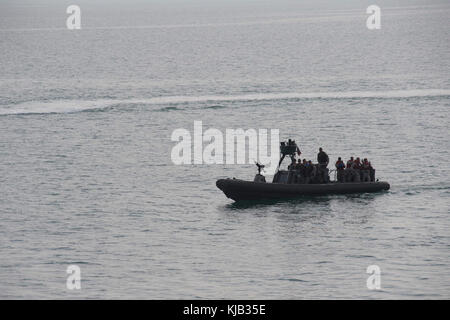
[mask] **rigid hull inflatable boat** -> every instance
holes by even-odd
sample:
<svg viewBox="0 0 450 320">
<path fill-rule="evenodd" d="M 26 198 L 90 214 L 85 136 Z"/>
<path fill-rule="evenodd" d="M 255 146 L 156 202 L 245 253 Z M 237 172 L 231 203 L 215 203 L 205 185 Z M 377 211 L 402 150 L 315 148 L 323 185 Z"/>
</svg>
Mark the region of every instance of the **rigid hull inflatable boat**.
<svg viewBox="0 0 450 320">
<path fill-rule="evenodd" d="M 354 182 L 344 183 L 332 182 L 324 184 L 294 184 L 270 183 L 247 181 L 236 179 L 220 179 L 216 182 L 216 186 L 223 191 L 226 196 L 236 201 L 247 200 L 284 199 L 282 198 L 294 198 L 302 196 L 313 196 L 335 194 L 361 193 L 372 192 L 376 192 L 389 189 L 390 185 L 386 182 L 368 182 L 352 183 Z"/>
<path fill-rule="evenodd" d="M 298 149 L 294 141 L 290 140 L 288 144 L 282 142 L 280 148 L 281 155 L 277 170 L 272 183 L 266 183 L 265 178 L 260 172 L 264 166 L 257 163 L 258 169 L 258 174 L 256 174 L 254 181 L 246 181 L 238 179 L 220 179 L 216 182 L 216 186 L 223 191 L 225 195 L 235 201 L 250 200 L 259 200 L 290 199 L 305 196 L 315 196 L 335 194 L 367 193 L 372 192 L 377 192 L 385 190 L 389 190 L 390 186 L 388 182 L 380 181 L 354 182 L 348 182 L 328 181 L 325 183 L 295 183 L 293 178 L 294 170 L 279 170 L 281 164 L 286 155 L 290 156 L 294 165 L 295 163 L 295 154 Z"/>
</svg>

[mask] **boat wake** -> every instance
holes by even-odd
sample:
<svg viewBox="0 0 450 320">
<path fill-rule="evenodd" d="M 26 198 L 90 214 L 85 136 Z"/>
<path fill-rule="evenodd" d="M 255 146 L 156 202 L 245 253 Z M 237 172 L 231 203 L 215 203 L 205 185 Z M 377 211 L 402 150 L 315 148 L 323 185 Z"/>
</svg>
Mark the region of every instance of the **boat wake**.
<svg viewBox="0 0 450 320">
<path fill-rule="evenodd" d="M 61 113 L 70 113 L 94 110 L 101 110 L 109 108 L 118 103 L 113 100 L 55 100 L 53 101 L 46 101 L 42 102 L 34 101 L 25 102 L 14 105 L 4 106 L 6 107 L 0 106 L 0 115 L 44 114 Z"/>
<path fill-rule="evenodd" d="M 217 109 L 217 102 L 233 102 L 283 100 L 328 99 L 400 99 L 418 97 L 435 97 L 450 96 L 450 90 L 444 89 L 417 89 L 414 90 L 372 91 L 323 92 L 300 93 L 292 92 L 270 93 L 263 93 L 228 95 L 177 96 L 169 96 L 155 97 L 144 99 L 110 99 L 88 100 L 64 100 L 42 101 L 30 101 L 12 105 L 0 106 L 0 115 L 36 114 L 59 113 L 70 113 L 88 111 L 102 110 L 115 107 L 122 105 L 174 105 L 198 103 L 214 103 L 212 108 L 209 104 L 206 108 Z M 175 109 L 168 107 L 156 110 L 157 111 L 183 110 L 179 108 Z"/>
</svg>

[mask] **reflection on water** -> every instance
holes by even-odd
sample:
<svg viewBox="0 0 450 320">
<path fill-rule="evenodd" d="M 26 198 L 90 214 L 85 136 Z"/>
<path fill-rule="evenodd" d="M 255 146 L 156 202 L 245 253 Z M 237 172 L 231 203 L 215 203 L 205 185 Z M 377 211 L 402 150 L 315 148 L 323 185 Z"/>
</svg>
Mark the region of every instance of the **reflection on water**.
<svg viewBox="0 0 450 320">
<path fill-rule="evenodd" d="M 349 201 L 354 201 L 358 203 L 364 203 L 365 200 L 367 203 L 381 193 L 386 193 L 390 191 L 381 191 L 376 193 L 366 193 L 356 194 L 336 195 L 312 196 L 304 196 L 296 198 L 288 199 L 276 199 L 254 200 L 247 200 L 235 202 L 230 203 L 223 207 L 225 211 L 226 210 L 235 210 L 263 208 L 267 206 L 281 205 L 284 204 L 288 207 L 307 206 L 312 204 L 321 205 L 328 203 L 333 200 L 345 199 Z"/>
</svg>

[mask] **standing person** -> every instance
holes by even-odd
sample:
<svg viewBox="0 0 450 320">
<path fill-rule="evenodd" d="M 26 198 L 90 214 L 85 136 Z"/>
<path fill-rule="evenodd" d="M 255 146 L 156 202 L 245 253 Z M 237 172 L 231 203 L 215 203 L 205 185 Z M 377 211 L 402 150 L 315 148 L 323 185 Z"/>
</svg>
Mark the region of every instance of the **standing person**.
<svg viewBox="0 0 450 320">
<path fill-rule="evenodd" d="M 329 162 L 329 158 L 327 154 L 324 152 L 322 148 L 319 148 L 319 152 L 317 156 L 317 160 L 319 164 L 327 166 Z"/>
<path fill-rule="evenodd" d="M 328 175 L 328 171 L 327 167 L 329 162 L 329 158 L 327 154 L 325 153 L 321 147 L 320 146 L 319 151 L 317 157 L 319 172 L 320 170 L 319 174 L 321 177 L 320 181 L 321 180 L 325 183 L 327 183 L 329 179 Z"/>
<path fill-rule="evenodd" d="M 337 172 L 337 181 L 340 182 L 344 182 L 345 174 L 345 165 L 341 158 L 342 157 L 339 157 L 335 164 Z"/>
</svg>

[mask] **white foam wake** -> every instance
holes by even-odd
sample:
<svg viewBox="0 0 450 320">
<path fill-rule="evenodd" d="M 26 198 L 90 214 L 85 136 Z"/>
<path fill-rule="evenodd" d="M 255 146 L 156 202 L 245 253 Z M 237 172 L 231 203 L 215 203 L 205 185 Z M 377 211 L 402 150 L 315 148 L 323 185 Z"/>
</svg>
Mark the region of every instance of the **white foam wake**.
<svg viewBox="0 0 450 320">
<path fill-rule="evenodd" d="M 415 90 L 372 91 L 323 92 L 299 93 L 261 93 L 237 95 L 214 95 L 192 96 L 171 96 L 155 97 L 144 99 L 129 99 L 125 100 L 121 99 L 80 100 L 58 100 L 45 102 L 33 101 L 26 102 L 10 106 L 0 107 L 0 115 L 26 114 L 47 113 L 69 113 L 97 109 L 102 109 L 121 104 L 163 105 L 172 104 L 216 102 L 251 101 L 276 100 L 305 99 L 339 99 L 372 98 L 388 99 L 395 98 L 429 97 L 440 96 L 450 96 L 450 90 L 444 89 L 417 89 Z"/>
<path fill-rule="evenodd" d="M 92 109 L 103 109 L 109 107 L 115 103 L 115 100 L 56 100 L 54 101 L 47 101 L 43 102 L 35 101 L 30 101 L 11 106 L 5 107 L 4 108 L 0 106 L 0 115 L 27 114 L 57 113 L 68 113 L 84 111 Z"/>
<path fill-rule="evenodd" d="M 198 102 L 243 101 L 274 100 L 303 99 L 339 99 L 362 98 L 399 98 L 420 97 L 443 96 L 450 95 L 450 90 L 442 89 L 418 89 L 416 90 L 375 91 L 358 91 L 336 92 L 289 93 L 262 93 L 238 95 L 216 95 L 194 96 L 179 96 L 157 97 L 146 100 L 136 100 L 135 103 L 160 104 L 168 104 L 183 103 Z"/>
</svg>

